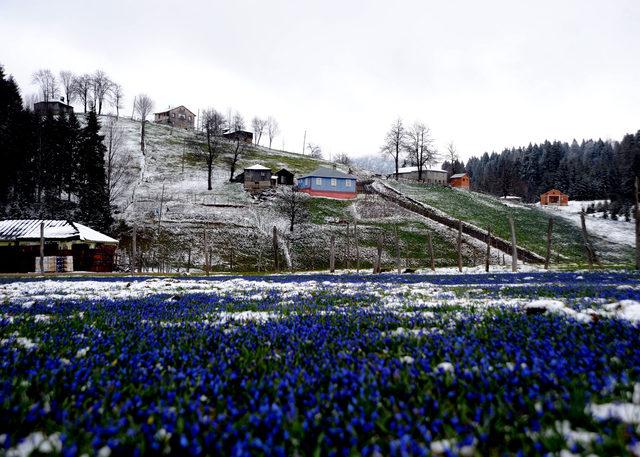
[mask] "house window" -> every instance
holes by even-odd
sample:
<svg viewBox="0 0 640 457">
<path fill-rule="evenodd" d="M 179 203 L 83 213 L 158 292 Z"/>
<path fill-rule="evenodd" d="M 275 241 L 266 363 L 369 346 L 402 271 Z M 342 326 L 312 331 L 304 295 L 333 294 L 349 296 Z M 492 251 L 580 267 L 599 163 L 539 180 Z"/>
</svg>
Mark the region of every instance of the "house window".
<svg viewBox="0 0 640 457">
<path fill-rule="evenodd" d="M 175 113 L 173 113 L 172 112 L 171 117 L 175 118 Z"/>
<path fill-rule="evenodd" d="M 337 185 L 337 180 L 335 178 L 331 178 L 331 186 L 336 187 Z"/>
<path fill-rule="evenodd" d="M 348 179 L 345 182 L 346 187 L 352 187 L 352 181 Z"/>
<path fill-rule="evenodd" d="M 316 178 L 316 184 L 318 185 L 322 185 L 322 178 Z"/>
</svg>

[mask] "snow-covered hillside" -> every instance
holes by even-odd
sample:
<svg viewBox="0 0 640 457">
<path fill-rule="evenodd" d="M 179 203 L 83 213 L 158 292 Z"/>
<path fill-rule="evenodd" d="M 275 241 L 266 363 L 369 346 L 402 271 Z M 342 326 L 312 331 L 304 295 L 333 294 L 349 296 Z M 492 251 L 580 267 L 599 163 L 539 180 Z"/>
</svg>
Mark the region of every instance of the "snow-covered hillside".
<svg viewBox="0 0 640 457">
<path fill-rule="evenodd" d="M 627 222 L 622 219 L 618 220 L 606 219 L 602 218 L 602 213 L 596 213 L 594 214 L 586 214 L 586 221 L 587 231 L 591 236 L 605 240 L 616 245 L 631 247 L 635 247 L 635 226 L 634 222 Z M 597 204 L 599 201 L 570 201 L 567 206 L 548 206 L 537 204 L 537 206 L 545 211 L 563 218 L 569 221 L 577 226 L 581 226 L 581 222 L 580 213 L 584 210 L 591 204 Z"/>
</svg>

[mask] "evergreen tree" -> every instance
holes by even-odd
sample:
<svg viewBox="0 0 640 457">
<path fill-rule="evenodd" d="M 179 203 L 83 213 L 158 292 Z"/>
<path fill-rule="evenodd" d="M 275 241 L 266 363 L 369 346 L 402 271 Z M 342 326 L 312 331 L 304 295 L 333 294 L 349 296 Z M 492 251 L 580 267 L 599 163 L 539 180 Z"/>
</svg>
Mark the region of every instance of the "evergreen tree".
<svg viewBox="0 0 640 457">
<path fill-rule="evenodd" d="M 112 222 L 111 209 L 109 203 L 106 179 L 104 158 L 106 150 L 103 140 L 104 136 L 100 134 L 100 126 L 95 111 L 91 110 L 88 115 L 87 124 L 82 130 L 79 150 L 80 168 L 83 173 L 78 186 L 80 192 L 79 199 L 79 218 L 81 222 L 101 231 L 109 231 Z"/>
</svg>

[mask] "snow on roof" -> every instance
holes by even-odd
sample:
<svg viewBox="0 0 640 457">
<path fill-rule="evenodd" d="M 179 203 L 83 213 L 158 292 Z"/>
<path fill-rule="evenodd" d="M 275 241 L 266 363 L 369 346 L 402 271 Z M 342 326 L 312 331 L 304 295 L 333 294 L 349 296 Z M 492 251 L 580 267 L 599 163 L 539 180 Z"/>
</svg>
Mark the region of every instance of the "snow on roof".
<svg viewBox="0 0 640 457">
<path fill-rule="evenodd" d="M 260 164 L 255 164 L 253 165 L 244 169 L 246 170 L 271 170 L 271 169 Z"/>
<path fill-rule="evenodd" d="M 450 179 L 457 178 L 461 178 L 467 175 L 465 174 L 467 173 L 458 173 L 460 174 L 455 174 L 450 177 Z"/>
<path fill-rule="evenodd" d="M 0 223 L 0 240 L 7 241 L 11 241 L 23 239 L 40 239 L 40 224 L 44 222 L 44 235 L 45 239 L 54 240 L 79 240 L 92 242 L 111 243 L 118 243 L 118 241 L 110 237 L 92 229 L 82 224 L 64 220 L 2 220 Z"/>
<path fill-rule="evenodd" d="M 348 174 L 333 168 L 321 167 L 308 174 L 301 177 L 301 178 L 310 177 L 318 177 L 339 178 L 343 178 L 356 179 L 355 175 Z"/>
<path fill-rule="evenodd" d="M 187 111 L 194 116 L 195 116 L 195 114 L 183 105 L 179 105 L 179 106 L 172 108 L 170 108 L 167 110 L 159 112 L 155 112 L 154 115 L 157 114 L 166 114 L 176 110 L 180 108 L 183 108 Z"/>
</svg>

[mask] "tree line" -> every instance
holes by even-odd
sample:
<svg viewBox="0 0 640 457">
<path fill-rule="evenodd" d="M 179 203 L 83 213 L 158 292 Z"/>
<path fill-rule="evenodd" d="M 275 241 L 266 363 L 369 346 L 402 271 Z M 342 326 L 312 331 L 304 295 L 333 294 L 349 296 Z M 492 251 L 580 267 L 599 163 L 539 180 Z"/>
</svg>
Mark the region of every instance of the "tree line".
<svg viewBox="0 0 640 457">
<path fill-rule="evenodd" d="M 116 116 L 118 118 L 124 96 L 122 86 L 114 81 L 102 70 L 98 70 L 91 74 L 87 73 L 78 75 L 66 70 L 60 71 L 57 78 L 50 69 L 40 69 L 32 74 L 32 82 L 39 88 L 39 95 L 30 97 L 27 104 L 29 108 L 37 101 L 49 101 L 56 100 L 63 95 L 65 104 L 71 104 L 77 100 L 82 105 L 85 113 L 94 108 L 98 115 L 102 114 L 103 107 L 109 104 L 116 110 Z"/>
<path fill-rule="evenodd" d="M 17 85 L 11 76 L 7 77 L 0 65 L 0 159 L 3 165 L 0 182 L 0 218 L 31 218 L 68 219 L 84 223 L 98 230 L 108 231 L 112 222 L 108 178 L 116 180 L 117 176 L 107 173 L 105 163 L 107 150 L 95 110 L 91 108 L 82 125 L 75 113 L 54 116 L 50 113 L 40 116 L 25 108 Z"/>
<path fill-rule="evenodd" d="M 611 213 L 618 214 L 634 203 L 634 195 L 635 177 L 640 175 L 640 131 L 634 134 L 628 134 L 620 141 L 584 140 L 580 143 L 574 140 L 570 143 L 556 141 L 516 148 L 506 149 L 501 153 L 484 154 L 480 157 L 473 157 L 466 163 L 466 172 L 470 175 L 472 189 L 500 196 L 513 195 L 522 197 L 525 201 L 532 202 L 537 201 L 542 193 L 554 188 L 568 194 L 572 200 L 593 200 L 604 199 L 612 201 Z"/>
</svg>

